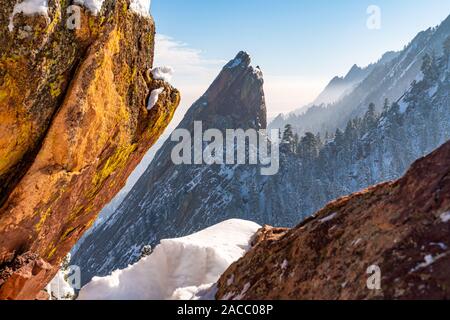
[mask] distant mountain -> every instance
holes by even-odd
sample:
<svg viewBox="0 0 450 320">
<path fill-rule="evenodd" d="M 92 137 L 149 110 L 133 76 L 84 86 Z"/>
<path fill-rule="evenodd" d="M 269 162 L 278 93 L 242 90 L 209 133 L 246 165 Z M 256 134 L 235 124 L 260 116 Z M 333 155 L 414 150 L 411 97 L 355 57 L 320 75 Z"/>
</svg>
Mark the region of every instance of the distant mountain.
<svg viewBox="0 0 450 320">
<path fill-rule="evenodd" d="M 313 105 L 326 105 L 334 103 L 340 100 L 344 96 L 350 93 L 360 82 L 364 80 L 367 76 L 373 69 L 374 65 L 371 65 L 365 68 L 361 68 L 356 65 L 354 65 L 345 77 L 337 77 L 333 78 L 324 90 L 316 99 L 313 103 Z"/>
<path fill-rule="evenodd" d="M 420 80 L 422 59 L 425 54 L 435 52 L 438 56 L 442 54 L 443 43 L 450 34 L 450 16 L 438 27 L 429 29 L 419 33 L 400 53 L 388 52 L 376 63 L 368 68 L 366 75 L 354 67 L 356 72 L 348 72 L 365 78 L 357 85 L 349 90 L 347 85 L 339 86 L 338 83 L 348 83 L 352 81 L 335 80 L 330 83 L 331 88 L 337 87 L 342 89 L 332 90 L 327 93 L 328 87 L 320 96 L 317 103 L 301 114 L 293 114 L 286 116 L 280 115 L 268 126 L 272 128 L 282 128 L 287 124 L 291 124 L 296 132 L 301 135 L 309 131 L 316 133 L 334 132 L 338 128 L 343 129 L 349 120 L 364 113 L 369 103 L 375 103 L 377 110 L 381 111 L 385 98 L 395 102 L 410 87 L 412 82 Z M 321 100 L 327 101 L 324 97 L 340 95 L 338 101 L 327 105 L 320 105 Z"/>
</svg>

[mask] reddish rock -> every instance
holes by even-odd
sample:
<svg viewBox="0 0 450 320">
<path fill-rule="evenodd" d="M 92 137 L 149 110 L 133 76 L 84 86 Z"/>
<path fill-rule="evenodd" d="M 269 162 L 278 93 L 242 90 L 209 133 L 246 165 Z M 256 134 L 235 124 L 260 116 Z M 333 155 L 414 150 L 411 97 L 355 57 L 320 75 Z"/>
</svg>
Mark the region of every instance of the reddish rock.
<svg viewBox="0 0 450 320">
<path fill-rule="evenodd" d="M 52 274 L 52 266 L 36 255 L 32 253 L 27 253 L 16 258 L 11 265 L 4 267 L 0 274 L 0 284 L 1 288 L 0 299 L 5 300 L 9 300 L 24 299 L 28 300 L 37 298 L 42 299 L 43 297 L 42 293 L 37 295 L 35 293 L 36 291 L 40 291 L 42 286 L 42 282 L 46 281 L 47 277 Z"/>
<path fill-rule="evenodd" d="M 267 239 L 259 243 L 240 260 L 232 265 L 221 278 L 218 285 L 217 299 L 407 299 L 450 299 L 450 141 L 430 155 L 415 162 L 405 176 L 397 181 L 384 183 L 355 194 L 336 200 L 315 215 L 275 240 Z M 381 272 L 381 290 L 369 289 L 367 283 L 370 276 L 367 272 L 371 266 L 378 266 Z M 227 280 L 232 278 L 234 282 L 229 286 Z"/>
<path fill-rule="evenodd" d="M 48 19 L 40 15 L 26 16 L 19 14 L 13 18 L 14 30 L 8 30 L 9 18 L 2 19 L 0 25 L 2 55 L 0 60 L 0 299 L 33 299 L 41 296 L 40 292 L 58 271 L 61 262 L 76 242 L 93 223 L 101 210 L 125 184 L 128 177 L 148 150 L 157 140 L 171 120 L 180 100 L 179 92 L 161 80 L 152 79 L 148 70 L 152 68 L 155 28 L 153 19 L 136 13 L 129 9 L 130 0 L 105 1 L 101 14 L 94 16 L 82 9 L 80 30 L 66 29 L 67 7 L 71 2 L 57 0 L 49 2 Z M 16 1 L 1 0 L 0 17 L 9 17 Z M 155 106 L 147 111 L 147 103 L 152 90 L 164 88 Z M 23 37 L 24 30 L 32 30 L 27 37 Z"/>
</svg>

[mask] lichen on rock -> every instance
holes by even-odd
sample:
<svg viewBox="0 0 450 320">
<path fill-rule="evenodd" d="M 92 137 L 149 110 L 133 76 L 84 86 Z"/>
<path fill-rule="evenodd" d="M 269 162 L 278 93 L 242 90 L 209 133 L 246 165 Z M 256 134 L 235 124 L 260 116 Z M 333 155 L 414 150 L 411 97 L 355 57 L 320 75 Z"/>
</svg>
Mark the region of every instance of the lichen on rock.
<svg viewBox="0 0 450 320">
<path fill-rule="evenodd" d="M 93 222 L 100 211 L 124 185 L 128 177 L 147 151 L 157 140 L 172 118 L 180 100 L 179 92 L 164 81 L 152 79 L 146 71 L 152 68 L 155 30 L 152 18 L 129 10 L 130 0 L 105 0 L 99 15 L 81 7 L 80 28 L 69 30 L 66 24 L 69 1 L 48 0 L 48 19 L 39 15 L 28 16 L 18 12 L 14 17 L 14 30 L 10 32 L 7 22 L 15 4 L 5 0 L 0 0 L 0 14 L 1 18 L 0 35 L 4 40 L 0 45 L 0 290 L 0 299 L 35 298 L 56 272 L 61 260 Z M 16 262 L 30 256 L 51 266 L 49 271 L 17 282 L 15 274 L 21 274 L 24 265 Z M 153 108 L 149 112 L 146 107 L 152 90 L 163 87 L 164 91 Z"/>
</svg>

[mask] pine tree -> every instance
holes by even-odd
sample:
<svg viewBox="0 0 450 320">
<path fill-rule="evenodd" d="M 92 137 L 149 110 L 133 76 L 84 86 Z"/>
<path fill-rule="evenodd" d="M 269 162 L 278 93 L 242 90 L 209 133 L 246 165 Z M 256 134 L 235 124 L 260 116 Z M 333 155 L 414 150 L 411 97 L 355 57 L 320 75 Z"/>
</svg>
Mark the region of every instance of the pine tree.
<svg viewBox="0 0 450 320">
<path fill-rule="evenodd" d="M 294 148 L 293 152 L 296 153 L 298 152 L 298 146 L 300 142 L 300 139 L 298 134 L 296 133 L 294 134 L 293 143 Z"/>
<path fill-rule="evenodd" d="M 318 154 L 319 154 L 320 148 L 319 142 L 314 134 L 310 132 L 307 132 L 303 138 L 302 138 L 299 146 L 300 152 L 300 154 L 302 158 L 311 160 L 312 159 L 317 158 Z"/>
<path fill-rule="evenodd" d="M 294 135 L 292 128 L 293 127 L 289 124 L 288 123 L 285 127 L 281 143 L 282 147 L 282 150 L 286 152 L 295 152 L 295 148 Z"/>
<path fill-rule="evenodd" d="M 438 79 L 439 73 L 439 69 L 437 61 L 437 59 L 434 53 L 430 54 L 425 54 L 423 58 L 423 62 L 421 68 L 421 70 L 424 76 L 424 80 L 427 87 L 428 88 L 432 83 Z"/>
<path fill-rule="evenodd" d="M 334 140 L 337 145 L 343 145 L 345 141 L 344 134 L 339 128 L 337 130 L 336 128 L 335 139 L 336 140 Z"/>
<path fill-rule="evenodd" d="M 385 98 L 383 108 L 383 113 L 387 113 L 390 108 L 390 106 L 389 99 L 387 98 Z"/>
<path fill-rule="evenodd" d="M 370 103 L 369 107 L 364 117 L 362 127 L 363 132 L 365 133 L 375 128 L 377 124 L 378 116 L 375 105 L 374 103 Z"/>
</svg>

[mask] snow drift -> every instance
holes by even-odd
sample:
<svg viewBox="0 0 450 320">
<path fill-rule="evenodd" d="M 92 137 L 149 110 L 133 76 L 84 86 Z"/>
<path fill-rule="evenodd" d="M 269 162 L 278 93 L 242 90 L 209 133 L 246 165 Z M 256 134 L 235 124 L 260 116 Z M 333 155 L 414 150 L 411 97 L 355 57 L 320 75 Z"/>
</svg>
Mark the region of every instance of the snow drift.
<svg viewBox="0 0 450 320">
<path fill-rule="evenodd" d="M 144 258 L 134 265 L 122 270 L 116 270 L 109 276 L 101 278 L 97 277 L 80 290 L 79 300 L 145 300 L 178 299 L 186 300 L 193 299 L 213 299 L 215 292 L 215 284 L 224 271 L 234 262 L 243 256 L 250 247 L 250 240 L 260 227 L 257 223 L 241 220 L 228 220 L 207 229 L 186 237 L 175 239 L 162 240 L 151 255 Z"/>
</svg>

